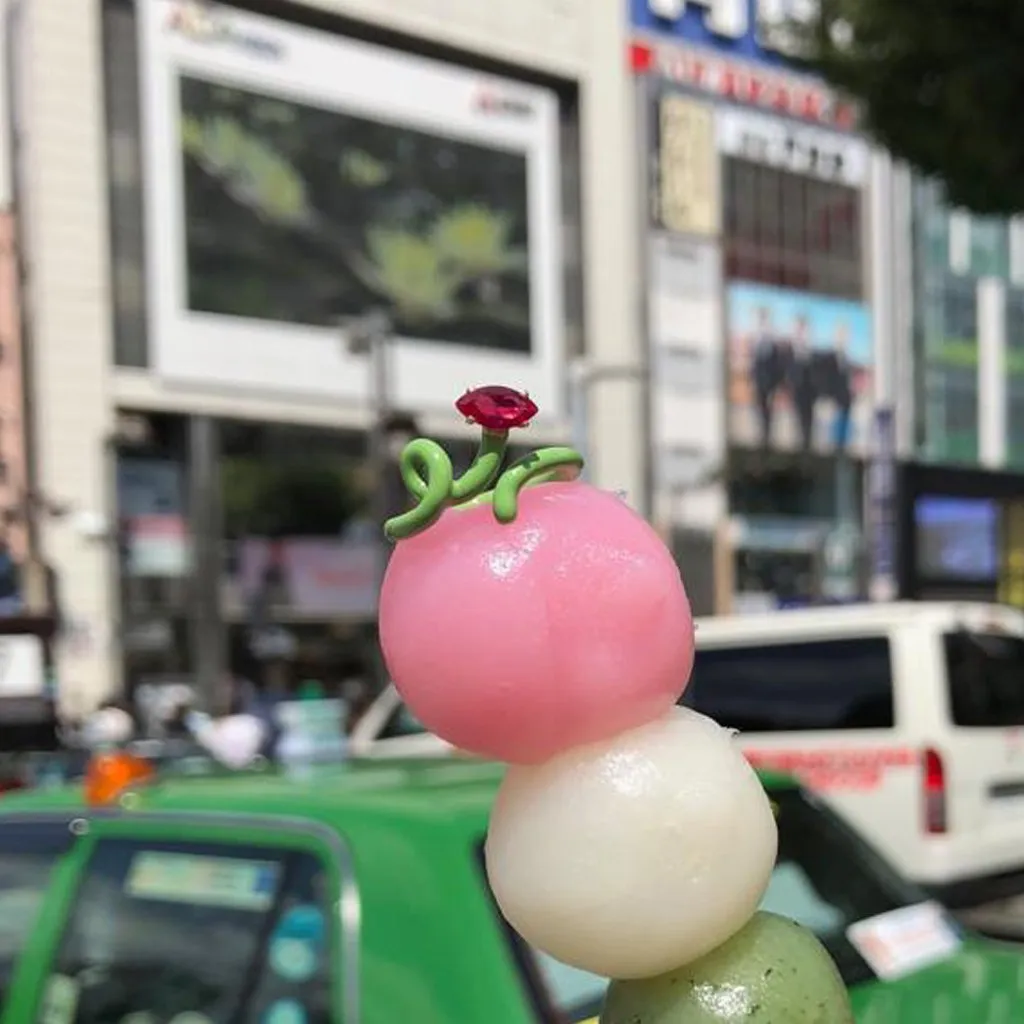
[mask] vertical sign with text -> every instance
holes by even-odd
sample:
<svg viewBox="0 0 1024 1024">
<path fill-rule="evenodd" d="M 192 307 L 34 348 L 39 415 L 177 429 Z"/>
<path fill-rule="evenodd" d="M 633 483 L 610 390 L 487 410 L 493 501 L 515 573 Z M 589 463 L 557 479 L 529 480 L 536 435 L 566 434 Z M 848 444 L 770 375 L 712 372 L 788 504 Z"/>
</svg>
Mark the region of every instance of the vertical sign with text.
<svg viewBox="0 0 1024 1024">
<path fill-rule="evenodd" d="M 712 106 L 689 97 L 669 92 L 659 98 L 657 110 L 656 186 L 654 190 L 654 221 L 673 233 L 706 236 L 717 235 L 719 230 L 719 162 L 716 144 L 715 114 Z"/>
</svg>

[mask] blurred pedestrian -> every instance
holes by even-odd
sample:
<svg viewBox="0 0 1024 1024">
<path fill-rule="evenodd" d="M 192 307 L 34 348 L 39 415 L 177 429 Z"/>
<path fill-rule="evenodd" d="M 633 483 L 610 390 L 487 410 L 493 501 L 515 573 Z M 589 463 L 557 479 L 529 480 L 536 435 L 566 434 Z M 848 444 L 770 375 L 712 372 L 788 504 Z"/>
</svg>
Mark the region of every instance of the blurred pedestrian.
<svg viewBox="0 0 1024 1024">
<path fill-rule="evenodd" d="M 818 396 L 814 359 L 809 332 L 809 323 L 805 314 L 799 314 L 794 318 L 791 342 L 791 356 L 787 383 L 796 416 L 800 448 L 809 452 L 813 444 L 815 414 Z"/>
<path fill-rule="evenodd" d="M 832 426 L 832 442 L 836 450 L 841 451 L 846 449 L 850 442 L 852 422 L 853 388 L 854 367 L 849 357 L 849 327 L 843 320 L 836 323 L 833 349 L 829 351 L 826 366 L 827 379 L 824 383 L 824 391 L 835 404 L 835 416 Z"/>
<path fill-rule="evenodd" d="M 750 372 L 754 390 L 758 417 L 760 444 L 765 447 L 770 446 L 776 396 L 784 381 L 779 340 L 774 334 L 770 309 L 761 306 L 757 311 L 755 328 L 752 340 L 751 363 Z"/>
</svg>

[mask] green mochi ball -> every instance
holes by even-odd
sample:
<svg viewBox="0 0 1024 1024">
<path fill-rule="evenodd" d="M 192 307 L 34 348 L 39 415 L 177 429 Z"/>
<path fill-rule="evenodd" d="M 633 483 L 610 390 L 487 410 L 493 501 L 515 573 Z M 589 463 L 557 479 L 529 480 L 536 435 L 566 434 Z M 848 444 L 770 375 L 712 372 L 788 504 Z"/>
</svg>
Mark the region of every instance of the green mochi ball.
<svg viewBox="0 0 1024 1024">
<path fill-rule="evenodd" d="M 785 917 L 759 911 L 743 929 L 710 953 L 688 965 L 654 978 L 611 982 L 599 1024 L 810 1024 L 853 1024 L 854 1019 L 846 988 L 832 959 L 813 933 Z"/>
</svg>

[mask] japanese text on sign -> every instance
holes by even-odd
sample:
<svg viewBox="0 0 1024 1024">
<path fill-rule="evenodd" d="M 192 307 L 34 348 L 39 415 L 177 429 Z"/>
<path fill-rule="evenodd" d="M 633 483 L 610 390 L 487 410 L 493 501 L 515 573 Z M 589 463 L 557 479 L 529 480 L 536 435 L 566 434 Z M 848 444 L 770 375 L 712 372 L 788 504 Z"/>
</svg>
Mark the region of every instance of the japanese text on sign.
<svg viewBox="0 0 1024 1024">
<path fill-rule="evenodd" d="M 708 105 L 679 95 L 667 95 L 662 98 L 659 107 L 659 188 L 658 192 L 659 220 L 668 230 L 684 234 L 713 235 L 718 231 L 718 169 L 713 111 Z"/>
<path fill-rule="evenodd" d="M 745 756 L 754 767 L 795 776 L 813 790 L 840 789 L 869 790 L 881 785 L 886 771 L 893 768 L 911 767 L 918 762 L 914 750 L 895 748 L 868 749 L 789 751 L 745 750 Z"/>
</svg>

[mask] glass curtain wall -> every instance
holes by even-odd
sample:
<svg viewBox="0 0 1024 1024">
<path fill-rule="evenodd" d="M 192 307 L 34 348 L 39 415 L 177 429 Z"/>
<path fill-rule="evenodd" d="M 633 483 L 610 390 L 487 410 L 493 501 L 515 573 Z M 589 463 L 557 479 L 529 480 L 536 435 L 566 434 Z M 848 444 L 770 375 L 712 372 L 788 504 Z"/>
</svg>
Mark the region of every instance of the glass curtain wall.
<svg viewBox="0 0 1024 1024">
<path fill-rule="evenodd" d="M 924 414 L 919 438 L 922 457 L 930 461 L 969 464 L 977 462 L 979 454 L 978 421 L 978 331 L 977 284 L 980 277 L 1011 278 L 1010 233 L 1006 219 L 975 217 L 946 205 L 940 187 L 932 182 L 916 182 L 914 196 L 916 333 Z M 1019 449 L 1016 458 L 1020 459 L 1021 432 L 1013 426 L 1024 421 L 1024 382 L 1015 382 L 1014 357 L 1009 353 L 1009 447 Z M 1023 343 L 1021 324 L 1020 298 L 1008 303 L 1007 338 L 1011 349 Z"/>
</svg>

